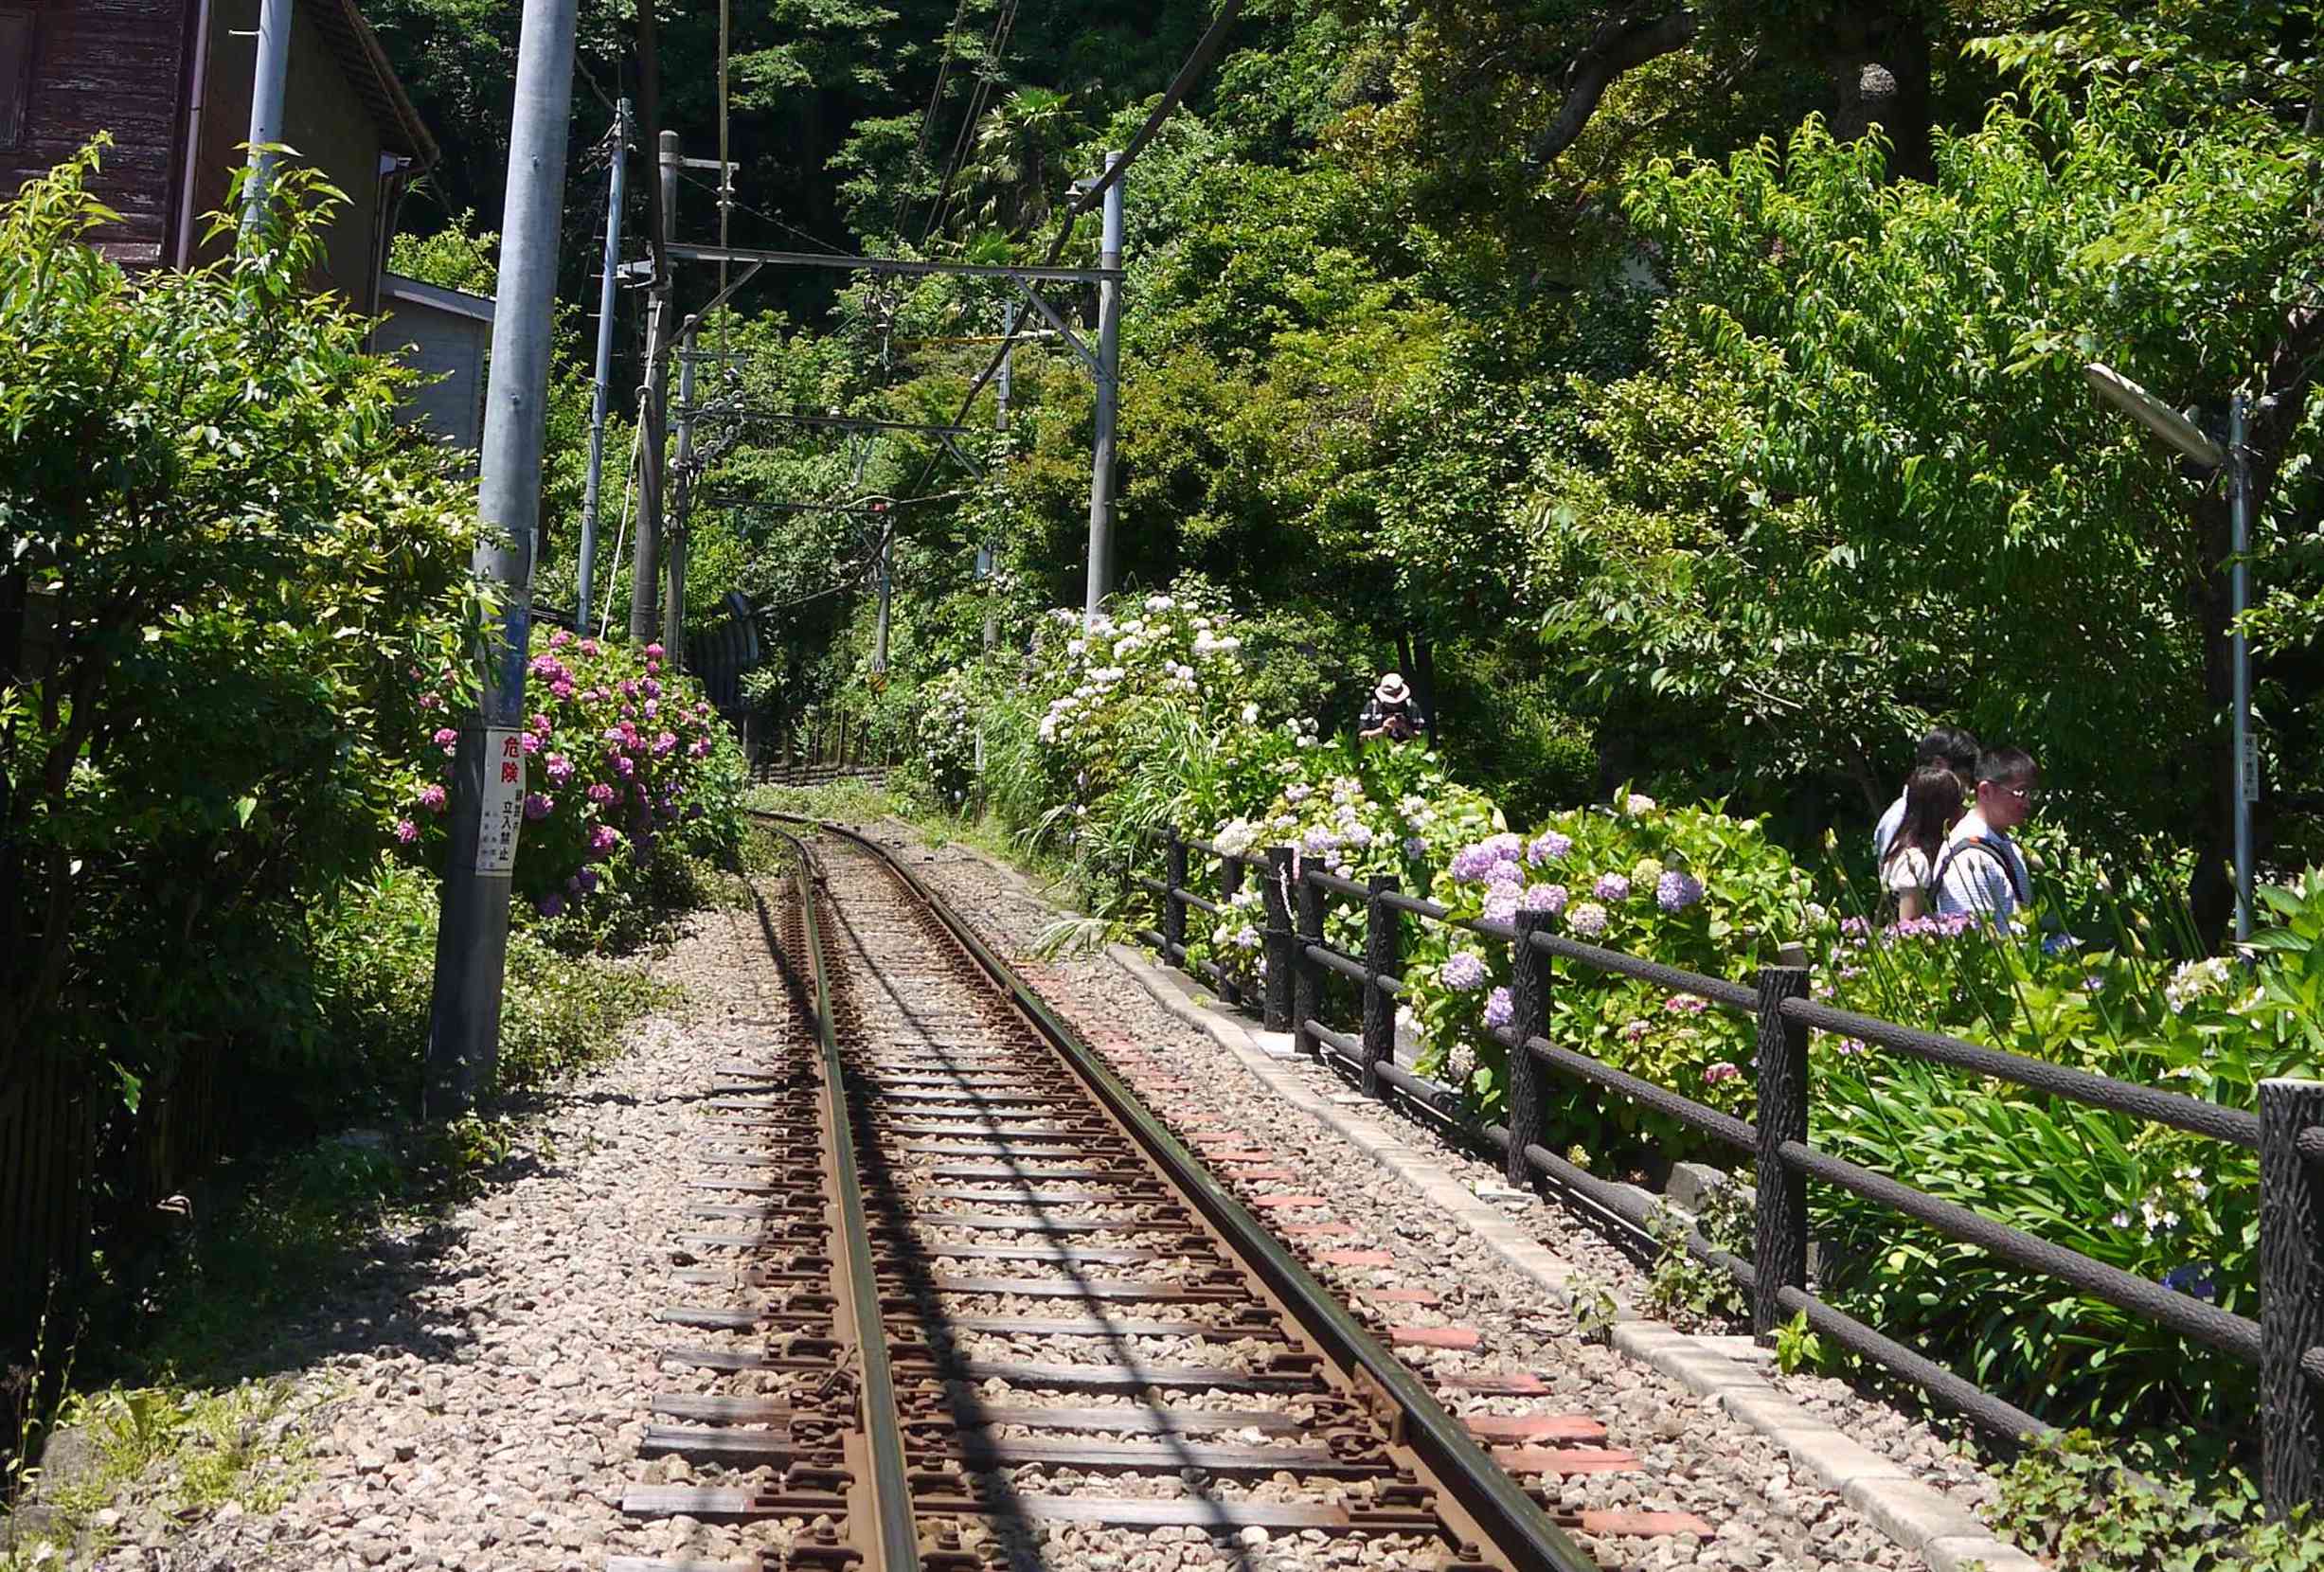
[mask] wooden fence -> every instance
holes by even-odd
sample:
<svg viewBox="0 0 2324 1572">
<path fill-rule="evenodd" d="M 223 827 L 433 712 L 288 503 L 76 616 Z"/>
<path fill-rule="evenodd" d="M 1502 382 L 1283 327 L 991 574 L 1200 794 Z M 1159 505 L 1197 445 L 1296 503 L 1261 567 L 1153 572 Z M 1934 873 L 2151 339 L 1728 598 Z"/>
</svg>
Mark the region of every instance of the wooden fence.
<svg viewBox="0 0 2324 1572">
<path fill-rule="evenodd" d="M 1398 972 L 1405 921 L 1452 924 L 1511 949 L 1513 1020 L 1495 1033 L 1511 1051 L 1506 1124 L 1462 1129 L 1502 1157 L 1509 1181 L 1528 1188 L 1541 1178 L 1644 1231 L 1656 1221 L 1636 1191 L 1591 1174 L 1544 1146 L 1549 1077 L 1566 1077 L 1672 1118 L 1756 1162 L 1757 1175 L 1753 1259 L 1742 1260 L 1689 1229 L 1684 1239 L 1689 1254 L 1731 1277 L 1750 1296 L 1754 1331 L 1765 1342 L 1784 1321 L 1802 1313 L 1815 1332 L 1915 1384 L 1976 1423 L 2014 1438 L 2053 1434 L 2054 1428 L 1808 1292 L 1808 1179 L 1834 1186 L 2260 1368 L 2262 1492 L 2272 1513 L 2324 1500 L 2324 1082 L 2265 1081 L 2258 1114 L 2002 1051 L 1814 1002 L 1805 966 L 1763 966 L 1751 986 L 1682 971 L 1552 933 L 1547 914 L 1521 910 L 1511 923 L 1454 919 L 1444 906 L 1402 894 L 1391 877 L 1356 884 L 1300 863 L 1287 846 L 1239 856 L 1171 831 L 1162 837 L 1164 878 L 1133 878 L 1157 900 L 1159 927 L 1139 936 L 1175 965 L 1188 963 L 1186 911 L 1219 912 L 1255 873 L 1263 901 L 1264 1024 L 1355 1077 L 1366 1095 L 1416 1103 L 1458 1123 L 1459 1095 L 1394 1063 L 1394 1011 L 1410 984 Z M 1815 1030 L 1856 1038 L 1908 1056 L 2259 1152 L 2261 1167 L 2261 1319 L 2256 1321 L 2029 1234 L 1810 1145 L 1808 1046 Z M 1551 1003 L 1560 967 L 1629 977 L 1756 1020 L 1757 1120 L 1747 1122 L 1549 1040 Z M 1332 901 L 1362 903 L 1365 952 L 1351 956 L 1326 943 L 1326 917 Z M 1344 1033 L 1320 1017 L 1329 978 L 1353 985 L 1361 999 L 1359 1030 Z M 1215 899 L 1189 887 L 1190 852 L 1216 863 Z M 1195 963 L 1230 1004 L 1246 1004 L 1234 979 L 1211 962 Z"/>
</svg>

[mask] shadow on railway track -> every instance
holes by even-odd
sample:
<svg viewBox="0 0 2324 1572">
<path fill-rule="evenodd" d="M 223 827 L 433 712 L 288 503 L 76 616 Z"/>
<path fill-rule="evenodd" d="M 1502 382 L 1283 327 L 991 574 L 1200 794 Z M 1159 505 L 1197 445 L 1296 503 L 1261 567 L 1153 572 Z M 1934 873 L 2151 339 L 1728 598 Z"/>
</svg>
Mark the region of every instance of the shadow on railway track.
<svg viewBox="0 0 2324 1572">
<path fill-rule="evenodd" d="M 871 1135 L 866 1095 L 877 1092 L 851 1072 L 849 1104 L 858 1134 L 857 1155 L 867 1214 L 886 1244 L 890 1268 L 918 1311 L 942 1384 L 940 1400 L 955 1427 L 964 1467 L 1015 1572 L 1048 1572 L 1058 1564 L 1046 1557 L 1009 1475 L 1010 1465 L 990 1444 L 996 1418 L 986 1404 L 937 1282 L 936 1258 L 917 1238 L 907 1183 Z M 1040 1200 L 1042 1174 L 1015 1155 L 986 1158 L 1008 1170 L 1039 1224 L 1026 1231 L 1058 1251 L 1054 1266 L 1066 1279 L 1053 1297 L 1072 1304 L 1084 1319 L 1102 1325 L 1115 1321 L 1111 1304 L 1074 1253 L 1080 1231 L 1049 1225 L 1052 1204 Z M 936 990 L 917 998 L 890 978 L 865 968 L 911 1033 L 928 1045 L 927 1068 L 958 1073 L 963 1093 L 974 1094 L 974 1061 L 956 1057 L 963 1044 L 946 1041 L 948 1030 L 928 1007 Z M 899 892 L 926 938 L 931 961 L 959 968 L 992 1030 L 1012 1036 L 1027 1029 L 985 991 L 987 986 L 938 923 L 899 884 Z M 1190 1435 L 1173 1427 L 1163 1405 L 1146 1407 L 1159 1449 L 1173 1454 L 1180 1462 L 1177 1475 L 1195 1498 L 1222 1508 L 1225 1499 L 1197 1481 Z M 1238 1540 L 1231 1517 L 1222 1509 L 1212 1518 L 1210 1537 L 1239 1572 L 1255 1572 L 1255 1563 Z M 833 964 L 832 1009 L 836 1019 L 862 1018 L 855 989 L 857 968 Z M 837 902 L 826 902 L 827 922 L 863 956 L 871 954 L 853 916 Z M 1109 1331 L 1100 1341 L 1115 1364 L 1130 1367 L 1146 1362 L 1127 1333 Z M 1009 1111 L 1004 1103 L 972 1094 L 963 1105 L 993 1116 Z"/>
</svg>

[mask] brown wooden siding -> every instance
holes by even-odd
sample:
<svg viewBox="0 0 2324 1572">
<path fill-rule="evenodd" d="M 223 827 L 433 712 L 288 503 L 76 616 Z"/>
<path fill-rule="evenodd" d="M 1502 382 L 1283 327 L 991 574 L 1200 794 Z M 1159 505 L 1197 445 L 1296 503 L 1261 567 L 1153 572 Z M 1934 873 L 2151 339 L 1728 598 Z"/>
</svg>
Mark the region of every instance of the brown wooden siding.
<svg viewBox="0 0 2324 1572">
<path fill-rule="evenodd" d="M 0 188 L 9 192 L 67 159 L 102 130 L 114 139 L 92 189 L 122 218 L 93 237 L 124 261 L 160 260 L 171 237 L 190 0 L 46 0 L 29 9 L 34 16 L 32 57 L 24 108 L 25 135 L 18 146 L 0 152 Z"/>
</svg>

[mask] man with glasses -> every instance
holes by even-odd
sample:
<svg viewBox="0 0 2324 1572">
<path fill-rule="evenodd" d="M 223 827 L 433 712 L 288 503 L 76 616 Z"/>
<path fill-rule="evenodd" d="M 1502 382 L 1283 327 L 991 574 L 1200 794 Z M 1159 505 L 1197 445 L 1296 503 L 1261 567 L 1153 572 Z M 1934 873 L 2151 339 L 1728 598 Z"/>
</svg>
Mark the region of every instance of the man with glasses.
<svg viewBox="0 0 2324 1572">
<path fill-rule="evenodd" d="M 2012 746 L 1983 752 L 1976 768 L 1975 804 L 1952 831 L 1940 856 L 1932 882 L 1937 892 L 1936 910 L 1940 916 L 1968 914 L 2006 925 L 2014 910 L 2030 902 L 2029 877 L 2025 861 L 2009 834 L 2029 817 L 2039 793 L 2038 770 L 2030 755 Z"/>
</svg>

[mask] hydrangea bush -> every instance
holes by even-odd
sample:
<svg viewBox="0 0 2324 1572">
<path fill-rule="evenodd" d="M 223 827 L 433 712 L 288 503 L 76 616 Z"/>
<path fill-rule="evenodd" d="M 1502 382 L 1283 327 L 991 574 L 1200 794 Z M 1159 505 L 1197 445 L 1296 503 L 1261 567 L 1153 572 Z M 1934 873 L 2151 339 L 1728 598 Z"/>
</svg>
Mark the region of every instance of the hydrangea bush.
<svg viewBox="0 0 2324 1572">
<path fill-rule="evenodd" d="M 514 877 L 515 891 L 542 917 L 602 915 L 642 887 L 673 855 L 719 850 L 735 836 L 744 771 L 739 746 L 695 682 L 665 671 L 662 648 L 585 639 L 558 629 L 527 665 L 528 717 L 521 734 L 527 790 Z M 421 757 L 433 759 L 438 777 L 420 786 L 396 828 L 397 840 L 432 864 L 440 864 L 449 839 L 449 783 L 457 745 L 456 673 L 446 670 L 420 698 L 421 714 L 434 722 Z"/>
<path fill-rule="evenodd" d="M 964 805 L 974 785 L 977 712 L 973 698 L 976 678 L 970 669 L 956 669 L 922 686 L 919 691 L 920 712 L 915 726 L 918 769 L 927 792 L 943 807 L 956 811 Z"/>
<path fill-rule="evenodd" d="M 1616 807 L 1570 810 L 1529 833 L 1502 832 L 1469 841 L 1441 864 L 1431 895 L 1457 919 L 1510 922 L 1520 909 L 1541 913 L 1565 937 L 1706 974 L 1746 981 L 1780 944 L 1798 939 L 1816 919 L 1809 879 L 1756 821 L 1730 818 L 1714 807 L 1666 807 L 1626 791 Z M 1751 1023 L 1731 1011 L 1577 965 L 1560 963 L 1552 997 L 1552 1033 L 1559 1043 L 1741 1116 L 1752 1110 Z M 1460 1089 L 1477 1114 L 1497 1115 L 1506 1093 L 1508 1048 L 1494 1031 L 1510 1024 L 1509 945 L 1448 925 L 1428 924 L 1413 953 L 1407 1008 L 1421 1044 L 1421 1067 Z M 1646 1142 L 1681 1155 L 1700 1144 L 1685 1128 L 1629 1103 L 1553 1080 L 1551 1115 L 1559 1141 L 1591 1148 Z"/>
</svg>

